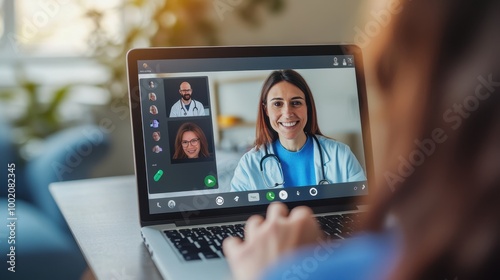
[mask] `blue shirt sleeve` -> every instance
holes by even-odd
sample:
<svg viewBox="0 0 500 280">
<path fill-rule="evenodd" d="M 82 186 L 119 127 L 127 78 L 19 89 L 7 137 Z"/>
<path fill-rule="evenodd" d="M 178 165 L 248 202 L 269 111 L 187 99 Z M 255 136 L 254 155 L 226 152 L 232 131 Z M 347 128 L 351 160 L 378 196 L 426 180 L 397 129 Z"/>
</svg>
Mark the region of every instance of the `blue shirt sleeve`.
<svg viewBox="0 0 500 280">
<path fill-rule="evenodd" d="M 368 279 L 375 280 L 388 278 L 396 263 L 398 250 L 398 239 L 395 233 L 387 231 L 379 234 L 365 234 L 352 238 L 341 243 L 320 242 L 319 244 L 304 248 L 285 258 L 269 268 L 264 274 L 262 279 L 271 280 L 333 279 L 354 280 Z"/>
</svg>

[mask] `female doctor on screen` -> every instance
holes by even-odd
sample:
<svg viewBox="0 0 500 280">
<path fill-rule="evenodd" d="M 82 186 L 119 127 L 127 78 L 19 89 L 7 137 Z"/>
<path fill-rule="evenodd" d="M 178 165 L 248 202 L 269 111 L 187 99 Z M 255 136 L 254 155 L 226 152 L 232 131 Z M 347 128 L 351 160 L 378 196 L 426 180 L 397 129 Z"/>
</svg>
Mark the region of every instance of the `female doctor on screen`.
<svg viewBox="0 0 500 280">
<path fill-rule="evenodd" d="M 264 83 L 261 93 L 257 121 L 255 147 L 244 155 L 239 162 L 231 182 L 231 191 L 242 191 L 325 184 L 360 181 L 366 180 L 363 169 L 347 145 L 323 136 L 318 126 L 315 106 L 313 97 L 308 85 L 300 74 L 292 70 L 281 70 L 272 72 Z"/>
</svg>

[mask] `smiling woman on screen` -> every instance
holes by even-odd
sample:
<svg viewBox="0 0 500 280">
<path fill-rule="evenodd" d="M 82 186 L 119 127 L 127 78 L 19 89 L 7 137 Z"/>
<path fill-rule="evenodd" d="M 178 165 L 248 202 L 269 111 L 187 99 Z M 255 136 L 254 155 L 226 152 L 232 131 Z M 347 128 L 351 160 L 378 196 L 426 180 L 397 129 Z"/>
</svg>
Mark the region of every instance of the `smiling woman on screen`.
<svg viewBox="0 0 500 280">
<path fill-rule="evenodd" d="M 273 71 L 264 83 L 260 96 L 257 120 L 255 147 L 242 157 L 235 171 L 231 184 L 231 191 L 241 191 L 316 185 L 346 182 L 362 181 L 366 180 L 363 169 L 348 146 L 335 140 L 323 136 L 319 128 L 314 100 L 311 90 L 302 76 L 294 70 Z"/>
</svg>

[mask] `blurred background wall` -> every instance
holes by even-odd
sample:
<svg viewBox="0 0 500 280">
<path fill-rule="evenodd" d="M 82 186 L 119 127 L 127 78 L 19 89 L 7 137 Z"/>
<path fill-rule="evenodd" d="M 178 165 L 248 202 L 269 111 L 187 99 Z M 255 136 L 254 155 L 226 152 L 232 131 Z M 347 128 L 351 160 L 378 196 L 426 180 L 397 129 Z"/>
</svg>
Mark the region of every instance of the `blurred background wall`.
<svg viewBox="0 0 500 280">
<path fill-rule="evenodd" d="M 0 6 L 0 116 L 14 127 L 11 137 L 15 143 L 21 158 L 28 161 L 43 151 L 43 142 L 46 137 L 60 130 L 83 123 L 104 124 L 110 127 L 111 150 L 106 158 L 92 171 L 93 177 L 133 174 L 132 155 L 125 68 L 125 55 L 127 50 L 133 47 L 203 45 L 246 45 L 336 43 L 343 42 L 352 43 L 360 40 L 359 30 L 363 30 L 371 18 L 363 18 L 358 15 L 365 8 L 367 0 L 314 0 L 310 1 L 292 0 L 194 0 L 148 1 L 134 0 L 88 1 L 45 0 L 36 2 L 24 0 L 2 0 Z"/>
<path fill-rule="evenodd" d="M 91 0 L 0 0 L 0 164 L 15 162 L 19 199 L 27 203 L 22 208 L 37 221 L 42 214 L 47 221 L 38 229 L 36 223 L 29 223 L 35 236 L 20 237 L 38 244 L 49 244 L 46 238 L 40 234 L 40 228 L 46 228 L 46 236 L 53 236 L 56 231 L 67 238 L 71 236 L 47 189 L 48 183 L 53 181 L 134 174 L 125 59 L 127 51 L 132 48 L 155 46 L 259 45 L 338 43 L 357 43 L 365 52 L 393 14 L 398 12 L 396 5 L 376 6 L 380 1 L 356 0 L 111 0 L 104 1 Z M 65 260 L 71 260 L 67 256 L 79 258 L 81 265 L 86 265 L 75 244 L 65 244 L 65 252 L 53 252 Z M 51 266 L 40 263 L 39 254 L 29 242 L 25 242 L 26 251 L 21 254 L 35 257 L 32 261 L 51 275 Z M 371 113 L 377 110 L 380 102 L 374 95 L 371 83 L 371 73 L 367 72 L 367 88 Z M 80 275 L 82 268 L 69 265 L 67 272 Z M 4 202 L 7 188 L 0 184 L 0 204 Z M 3 168 L 0 173 L 2 179 L 7 169 Z M 378 122 L 370 115 L 372 123 Z M 374 146 L 380 141 L 376 136 Z M 0 235 L 5 236 L 3 228 Z"/>
</svg>

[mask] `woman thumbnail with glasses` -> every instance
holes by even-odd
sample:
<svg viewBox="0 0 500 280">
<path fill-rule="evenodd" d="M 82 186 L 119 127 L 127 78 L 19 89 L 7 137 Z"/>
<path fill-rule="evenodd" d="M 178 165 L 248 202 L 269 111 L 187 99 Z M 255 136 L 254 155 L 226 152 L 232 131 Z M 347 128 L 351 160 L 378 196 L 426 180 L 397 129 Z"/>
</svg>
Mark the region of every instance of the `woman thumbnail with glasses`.
<svg viewBox="0 0 500 280">
<path fill-rule="evenodd" d="M 173 159 L 186 159 L 205 158 L 209 157 L 208 144 L 206 137 L 204 133 L 200 127 L 194 123 L 190 122 L 186 122 L 179 127 L 175 141 L 175 151 Z"/>
</svg>

